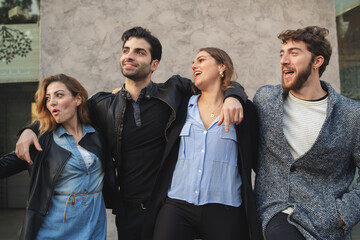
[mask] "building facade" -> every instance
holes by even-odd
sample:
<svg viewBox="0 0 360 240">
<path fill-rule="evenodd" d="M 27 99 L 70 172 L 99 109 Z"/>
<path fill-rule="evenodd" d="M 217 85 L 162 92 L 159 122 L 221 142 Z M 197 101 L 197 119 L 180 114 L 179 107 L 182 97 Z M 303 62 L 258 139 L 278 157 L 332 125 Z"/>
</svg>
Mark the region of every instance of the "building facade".
<svg viewBox="0 0 360 240">
<path fill-rule="evenodd" d="M 51 0 L 32 1 L 27 13 L 18 12 L 25 8 L 24 4 L 17 9 L 11 4 L 15 1 L 7 0 L 0 3 L 0 9 L 6 7 L 15 12 L 11 21 L 0 22 L 0 28 L 18 29 L 31 39 L 31 49 L 23 56 L 16 53 L 10 61 L 0 53 L 0 154 L 2 155 L 14 149 L 17 131 L 23 126 L 31 121 L 31 105 L 39 79 L 57 73 L 63 73 L 74 77 L 82 83 L 91 95 L 99 91 L 109 91 L 125 83 L 119 67 L 122 45 L 121 36 L 124 31 L 135 26 L 147 27 L 161 41 L 163 48 L 163 56 L 158 69 L 153 75 L 153 82 L 165 82 L 173 73 L 191 78 L 191 63 L 199 48 L 212 46 L 224 49 L 232 58 L 238 78 L 251 99 L 258 88 L 266 84 L 278 84 L 282 81 L 279 66 L 279 53 L 281 46 L 277 36 L 282 30 L 302 28 L 311 25 L 329 28 L 329 39 L 333 48 L 333 52 L 330 63 L 322 77 L 323 80 L 330 82 L 335 90 L 360 101 L 360 39 L 359 35 L 360 1 L 356 0 L 287 0 L 225 0 L 221 1 L 211 0 L 166 0 L 162 1 L 146 0 L 106 0 L 102 1 L 88 0 L 69 0 L 65 1 Z M 27 191 L 26 172 L 19 175 L 0 181 L 0 208 L 4 209 L 25 207 Z M 33 14 L 41 17 L 27 22 L 21 16 L 26 15 L 29 20 Z M 30 1 L 17 1 L 26 3 Z"/>
</svg>

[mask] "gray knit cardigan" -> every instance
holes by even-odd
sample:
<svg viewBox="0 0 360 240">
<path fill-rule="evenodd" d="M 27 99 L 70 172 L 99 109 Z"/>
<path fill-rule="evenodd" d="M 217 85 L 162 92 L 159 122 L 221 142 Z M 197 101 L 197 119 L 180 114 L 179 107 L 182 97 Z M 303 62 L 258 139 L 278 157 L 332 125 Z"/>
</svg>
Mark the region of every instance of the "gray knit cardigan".
<svg viewBox="0 0 360 240">
<path fill-rule="evenodd" d="M 299 229 L 306 239 L 343 240 L 351 239 L 351 229 L 360 219 L 360 179 L 350 190 L 349 187 L 354 177 L 356 167 L 360 167 L 360 104 L 337 93 L 328 83 L 321 81 L 322 88 L 328 92 L 328 102 L 326 119 L 314 144 L 305 154 L 296 159 L 293 158 L 283 132 L 283 102 L 289 92 L 283 91 L 281 85 L 273 86 L 265 86 L 259 89 L 254 98 L 254 102 L 257 109 L 260 121 L 260 135 L 259 158 L 255 187 L 256 204 L 262 225 L 263 232 L 270 219 L 276 214 L 290 206 L 294 206 L 294 212 L 288 217 L 288 221 Z M 339 215 L 347 225 L 339 229 L 337 228 Z"/>
</svg>

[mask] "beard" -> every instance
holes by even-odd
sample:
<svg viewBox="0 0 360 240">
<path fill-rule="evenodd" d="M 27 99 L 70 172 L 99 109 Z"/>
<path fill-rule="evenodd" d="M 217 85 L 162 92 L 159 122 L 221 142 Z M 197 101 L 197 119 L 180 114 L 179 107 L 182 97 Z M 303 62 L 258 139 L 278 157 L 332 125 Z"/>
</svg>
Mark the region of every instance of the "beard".
<svg viewBox="0 0 360 240">
<path fill-rule="evenodd" d="M 291 91 L 296 91 L 302 88 L 302 87 L 309 77 L 311 73 L 312 67 L 312 62 L 310 62 L 306 69 L 300 72 L 299 73 L 297 77 L 290 83 L 286 84 L 284 80 L 284 78 L 282 75 L 282 88 L 287 91 L 293 90 Z"/>
<path fill-rule="evenodd" d="M 134 81 L 141 81 L 145 79 L 151 72 L 151 63 L 149 64 L 143 65 L 137 64 L 138 69 L 132 70 L 129 71 L 129 70 L 124 69 L 123 65 L 124 64 L 120 63 L 121 72 L 125 77 Z"/>
</svg>

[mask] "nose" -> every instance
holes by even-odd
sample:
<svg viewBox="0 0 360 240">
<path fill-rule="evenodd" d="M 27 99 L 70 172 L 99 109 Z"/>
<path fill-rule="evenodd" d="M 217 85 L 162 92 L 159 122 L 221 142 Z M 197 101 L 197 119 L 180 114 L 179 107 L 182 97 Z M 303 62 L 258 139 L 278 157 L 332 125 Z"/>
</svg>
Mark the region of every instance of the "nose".
<svg viewBox="0 0 360 240">
<path fill-rule="evenodd" d="M 195 70 L 197 67 L 198 66 L 196 62 L 195 61 L 192 65 L 192 70 Z"/>
<path fill-rule="evenodd" d="M 289 56 L 288 54 L 284 54 L 281 56 L 280 63 L 281 65 L 285 65 L 289 64 L 290 61 Z"/>
<path fill-rule="evenodd" d="M 129 59 L 133 60 L 134 58 L 134 52 L 132 51 L 130 51 L 125 54 L 123 54 L 121 58 L 124 60 L 129 60 Z"/>
<path fill-rule="evenodd" d="M 50 98 L 49 100 L 49 104 L 52 106 L 55 106 L 57 104 L 57 100 L 56 102 L 55 98 Z"/>
</svg>

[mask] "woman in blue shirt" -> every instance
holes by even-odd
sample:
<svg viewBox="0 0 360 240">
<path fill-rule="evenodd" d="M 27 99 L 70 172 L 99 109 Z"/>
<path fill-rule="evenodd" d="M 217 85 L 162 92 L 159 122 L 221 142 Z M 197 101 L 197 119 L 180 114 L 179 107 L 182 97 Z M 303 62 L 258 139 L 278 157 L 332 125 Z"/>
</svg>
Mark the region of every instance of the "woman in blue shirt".
<svg viewBox="0 0 360 240">
<path fill-rule="evenodd" d="M 169 134 L 169 140 L 165 152 L 162 166 L 151 199 L 149 213 L 144 225 L 144 238 L 159 240 L 177 239 L 182 240 L 200 238 L 206 240 L 261 239 L 261 233 L 254 204 L 251 183 L 251 168 L 255 168 L 256 162 L 258 124 L 254 107 L 249 100 L 243 103 L 244 111 L 244 119 L 239 126 L 230 125 L 230 130 L 226 132 L 223 125 L 218 125 L 220 112 L 222 107 L 224 96 L 224 91 L 228 88 L 234 72 L 232 61 L 226 52 L 217 48 L 202 48 L 197 54 L 192 65 L 192 74 L 195 81 L 195 86 L 201 90 L 201 95 L 192 96 L 183 104 L 182 111 L 178 112 L 177 121 Z"/>
<path fill-rule="evenodd" d="M 30 186 L 25 218 L 21 231 L 20 239 L 106 239 L 106 214 L 102 191 L 104 180 L 103 164 L 105 163 L 105 154 L 101 137 L 89 123 L 86 105 L 86 101 L 88 96 L 87 92 L 77 80 L 63 74 L 59 74 L 43 79 L 35 95 L 39 126 L 39 141 L 41 146 L 37 146 L 38 151 L 34 148 L 30 151 L 33 161 L 32 165 L 16 157 L 15 153 L 11 153 L 2 157 L 0 161 L 0 177 L 4 178 L 24 170 L 28 169 L 30 174 Z"/>
</svg>

